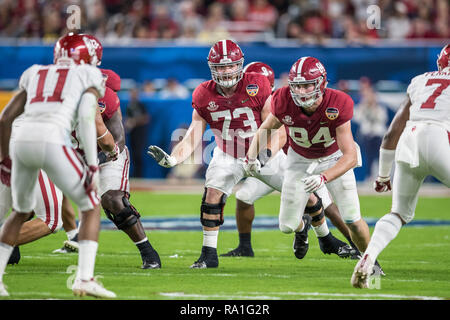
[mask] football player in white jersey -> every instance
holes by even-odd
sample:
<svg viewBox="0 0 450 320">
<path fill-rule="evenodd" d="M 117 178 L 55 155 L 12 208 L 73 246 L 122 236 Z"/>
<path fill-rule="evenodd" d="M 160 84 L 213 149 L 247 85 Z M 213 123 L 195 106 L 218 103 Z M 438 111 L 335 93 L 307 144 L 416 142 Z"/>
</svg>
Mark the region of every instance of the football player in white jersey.
<svg viewBox="0 0 450 320">
<path fill-rule="evenodd" d="M 380 150 L 379 167 L 379 174 L 374 184 L 375 190 L 379 192 L 391 191 L 390 176 L 393 161 L 395 160 L 395 169 L 392 188 L 393 193 L 391 212 L 385 215 L 377 222 L 369 244 L 362 257 L 356 265 L 350 283 L 357 288 L 368 288 L 373 268 L 373 262 L 387 245 L 396 237 L 402 226 L 413 219 L 418 197 L 418 192 L 426 176 L 431 175 L 450 188 L 450 44 L 442 49 L 437 61 L 438 71 L 424 73 L 413 78 L 407 90 L 407 98 L 397 113 L 384 137 Z"/>
<path fill-rule="evenodd" d="M 82 212 L 82 222 L 79 234 L 80 243 L 77 275 L 71 289 L 76 296 L 92 295 L 96 297 L 115 298 L 116 294 L 106 289 L 94 279 L 95 256 L 97 252 L 100 221 L 99 199 L 97 193 L 98 178 L 97 149 L 95 118 L 98 98 L 104 96 L 105 84 L 100 70 L 95 67 L 97 60 L 95 49 L 88 37 L 71 33 L 59 39 L 55 45 L 53 66 L 33 65 L 23 73 L 19 82 L 19 91 L 7 105 L 0 118 L 0 161 L 9 155 L 9 141 L 11 133 L 11 124 L 18 115 L 24 114 L 23 122 L 15 133 L 15 142 L 11 146 L 11 155 L 12 163 L 11 180 L 13 207 L 15 211 L 10 215 L 3 226 L 0 236 L 0 295 L 9 296 L 3 283 L 3 277 L 8 259 L 17 240 L 21 226 L 30 217 L 35 204 L 35 198 L 29 196 L 35 187 L 40 169 L 45 170 L 51 180 L 70 198 L 75 202 Z M 84 146 L 86 163 L 81 159 L 71 146 L 71 133 L 77 122 L 80 129 L 80 138 Z"/>
</svg>

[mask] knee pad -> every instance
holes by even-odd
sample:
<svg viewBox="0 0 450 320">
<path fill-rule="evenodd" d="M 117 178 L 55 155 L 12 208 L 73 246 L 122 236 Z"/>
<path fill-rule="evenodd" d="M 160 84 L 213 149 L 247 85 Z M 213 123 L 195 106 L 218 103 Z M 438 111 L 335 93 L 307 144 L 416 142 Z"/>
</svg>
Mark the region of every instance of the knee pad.
<svg viewBox="0 0 450 320">
<path fill-rule="evenodd" d="M 312 206 L 308 207 L 308 205 L 305 209 L 305 213 L 310 215 L 320 210 L 320 213 L 316 215 L 311 217 L 312 218 L 312 222 L 317 222 L 321 220 L 321 219 L 325 217 L 324 210 L 323 205 L 322 207 L 322 202 L 321 198 L 316 194 L 318 193 L 314 193 L 318 200 L 316 204 Z"/>
<path fill-rule="evenodd" d="M 128 228 L 132 226 L 137 223 L 140 216 L 136 209 L 132 206 L 127 197 L 122 197 L 122 201 L 125 207 L 121 211 L 116 214 L 106 209 L 104 209 L 107 216 L 116 226 L 119 230 L 123 230 Z"/>
<path fill-rule="evenodd" d="M 207 189 L 205 187 L 205 190 L 202 199 L 201 210 L 200 215 L 200 219 L 202 226 L 209 227 L 213 228 L 221 225 L 224 223 L 223 212 L 223 208 L 224 208 L 227 197 L 225 194 L 223 194 L 218 204 L 210 204 L 205 202 Z M 210 215 L 215 215 L 220 214 L 220 218 L 218 219 L 209 219 L 203 218 L 203 214 Z"/>
<path fill-rule="evenodd" d="M 295 229 L 293 229 L 288 225 L 281 223 L 280 222 L 279 227 L 280 231 L 287 234 L 294 232 Z"/>
</svg>

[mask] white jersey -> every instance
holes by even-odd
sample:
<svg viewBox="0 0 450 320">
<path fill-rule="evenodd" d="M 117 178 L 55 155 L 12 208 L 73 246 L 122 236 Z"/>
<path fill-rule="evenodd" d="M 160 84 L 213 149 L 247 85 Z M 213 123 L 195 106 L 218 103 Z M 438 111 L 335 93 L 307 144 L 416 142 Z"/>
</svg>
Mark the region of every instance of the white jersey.
<svg viewBox="0 0 450 320">
<path fill-rule="evenodd" d="M 16 127 L 14 131 L 14 140 L 19 141 L 44 141 L 71 146 L 71 133 L 76 123 L 78 115 L 78 106 L 82 95 L 89 88 L 94 87 L 102 97 L 105 91 L 105 82 L 99 69 L 91 65 L 62 64 L 50 65 L 33 65 L 24 72 L 20 78 L 19 87 L 27 91 L 27 100 L 23 117 L 20 122 L 20 127 Z"/>
<path fill-rule="evenodd" d="M 439 124 L 450 131 L 450 68 L 447 68 L 441 71 L 429 72 L 420 75 L 413 78 L 407 90 L 409 96 L 412 104 L 410 110 L 410 120 L 413 122 L 417 121 L 434 123 Z"/>
</svg>

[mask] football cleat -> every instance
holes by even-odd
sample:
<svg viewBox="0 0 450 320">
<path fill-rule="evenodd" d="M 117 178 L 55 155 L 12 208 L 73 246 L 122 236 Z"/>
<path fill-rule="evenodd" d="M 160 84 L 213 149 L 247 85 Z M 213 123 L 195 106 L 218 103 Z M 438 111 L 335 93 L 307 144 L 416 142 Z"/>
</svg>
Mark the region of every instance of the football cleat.
<svg viewBox="0 0 450 320">
<path fill-rule="evenodd" d="M 7 264 L 10 265 L 18 264 L 21 258 L 19 246 L 15 246 L 10 256 Z"/>
<path fill-rule="evenodd" d="M 64 243 L 64 248 L 69 252 L 78 252 L 79 250 L 79 243 L 76 241 L 70 240 L 66 240 Z"/>
<path fill-rule="evenodd" d="M 9 296 L 9 294 L 7 290 L 6 291 L 6 286 L 2 283 L 4 282 L 0 282 L 0 297 L 5 297 Z"/>
<path fill-rule="evenodd" d="M 106 289 L 98 282 L 93 278 L 90 280 L 86 280 L 76 279 L 72 287 L 73 295 L 82 297 L 87 295 L 99 298 L 115 298 L 117 297 L 115 293 Z"/>
<path fill-rule="evenodd" d="M 160 269 L 161 267 L 161 263 L 160 258 L 156 250 L 153 250 L 149 255 L 143 258 L 143 262 L 142 269 Z"/>
<path fill-rule="evenodd" d="M 254 257 L 254 253 L 251 247 L 244 247 L 238 246 L 237 248 L 219 256 L 223 257 Z"/>
<path fill-rule="evenodd" d="M 216 248 L 209 247 L 203 246 L 202 249 L 201 255 L 198 260 L 193 263 L 190 267 L 192 269 L 216 268 L 217 268 L 219 264 Z"/>
<path fill-rule="evenodd" d="M 295 256 L 299 259 L 303 259 L 307 252 L 309 248 L 308 237 L 308 231 L 311 226 L 311 219 L 310 215 L 306 214 L 304 216 L 303 214 L 304 229 L 300 232 L 295 232 L 295 235 L 293 244 L 293 248 Z"/>
<path fill-rule="evenodd" d="M 351 246 L 344 242 L 334 237 L 331 232 L 327 236 L 323 237 L 318 237 L 318 240 L 321 251 L 325 254 L 332 254 L 332 253 L 337 255 L 341 258 L 347 258 L 355 256 L 356 254 L 355 250 Z"/>
<path fill-rule="evenodd" d="M 354 271 L 351 278 L 351 283 L 353 287 L 358 288 L 368 288 L 369 286 L 369 276 L 371 276 L 373 272 L 374 264 L 368 254 L 364 254 L 362 258 L 359 260 L 354 269 Z"/>
</svg>

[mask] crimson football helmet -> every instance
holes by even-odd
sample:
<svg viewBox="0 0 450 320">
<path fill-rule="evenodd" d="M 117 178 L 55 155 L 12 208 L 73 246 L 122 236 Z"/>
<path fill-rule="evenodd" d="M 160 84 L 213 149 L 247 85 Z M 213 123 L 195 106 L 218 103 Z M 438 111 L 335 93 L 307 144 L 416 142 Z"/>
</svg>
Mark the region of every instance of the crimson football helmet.
<svg viewBox="0 0 450 320">
<path fill-rule="evenodd" d="M 260 62 L 251 62 L 244 67 L 244 73 L 247 72 L 252 72 L 261 74 L 265 76 L 266 76 L 269 81 L 272 88 L 273 90 L 274 86 L 274 82 L 275 76 L 273 69 L 268 65 L 264 63 Z"/>
<path fill-rule="evenodd" d="M 313 57 L 302 57 L 294 63 L 290 70 L 288 77 L 288 82 L 292 98 L 296 105 L 303 108 L 309 108 L 323 95 L 327 84 L 327 76 L 325 68 L 319 60 Z M 308 84 L 314 84 L 314 90 L 306 93 L 298 93 L 296 89 L 299 85 L 306 85 Z"/>
<path fill-rule="evenodd" d="M 220 40 L 211 47 L 208 57 L 208 64 L 211 71 L 212 78 L 214 82 L 223 87 L 228 88 L 232 87 L 238 83 L 243 77 L 243 73 L 244 55 L 238 44 L 237 44 L 231 40 Z M 236 65 L 235 69 L 228 72 L 224 70 L 220 70 L 219 68 L 228 67 L 232 67 Z"/>
<path fill-rule="evenodd" d="M 54 63 L 56 63 L 58 59 L 65 58 L 69 58 L 73 60 L 76 64 L 88 64 L 96 66 L 100 64 L 101 60 L 102 50 L 100 42 L 97 40 L 94 41 L 93 38 L 97 39 L 92 36 L 84 34 L 79 34 L 69 33 L 58 40 L 55 45 L 54 50 Z M 97 45 L 94 44 L 96 41 Z M 97 55 L 100 54 L 100 57 Z"/>
<path fill-rule="evenodd" d="M 450 44 L 447 44 L 441 51 L 439 55 L 438 54 L 437 65 L 439 71 L 443 70 L 445 68 L 450 67 Z"/>
</svg>

